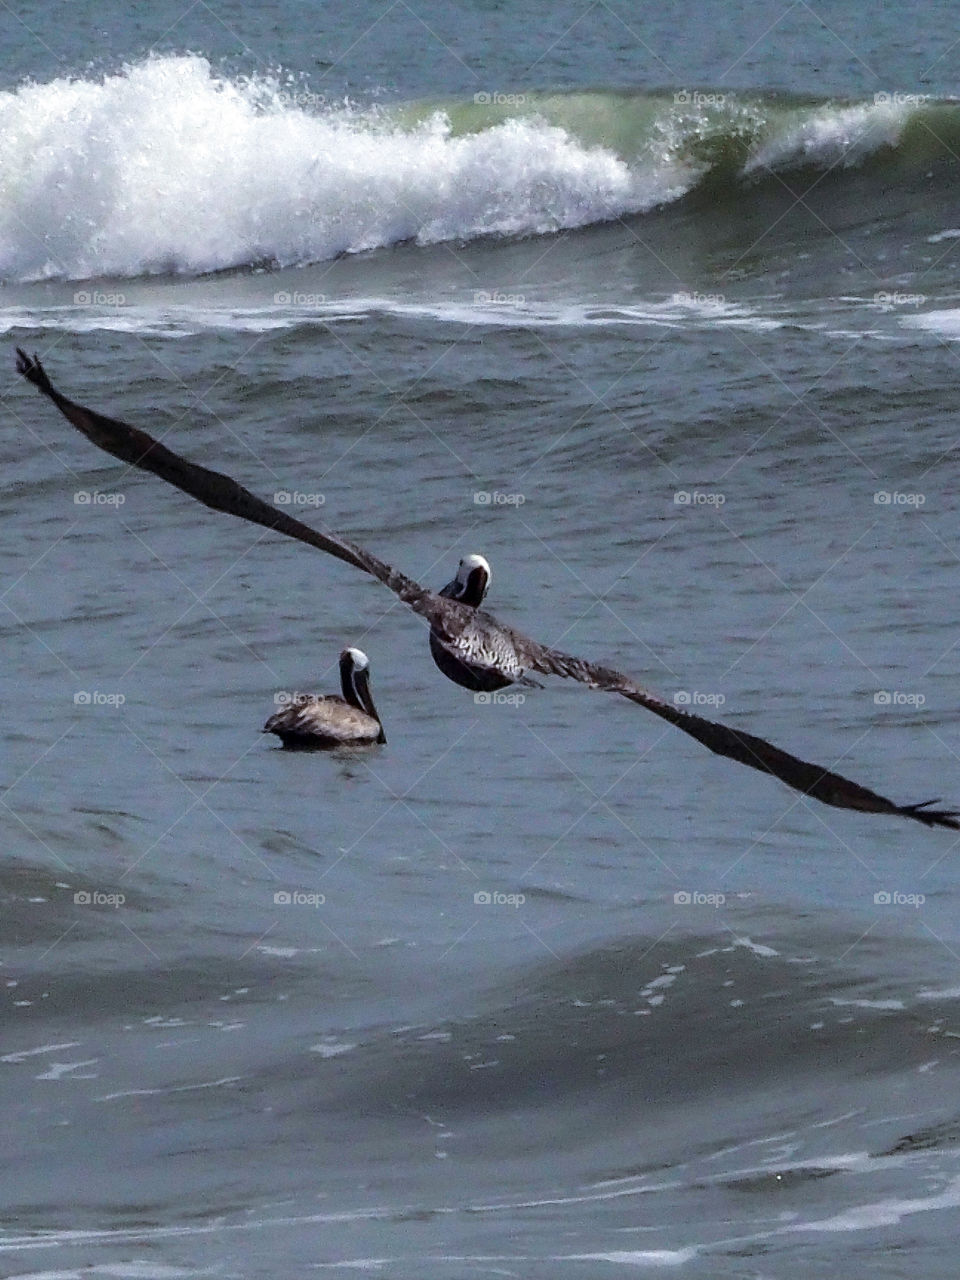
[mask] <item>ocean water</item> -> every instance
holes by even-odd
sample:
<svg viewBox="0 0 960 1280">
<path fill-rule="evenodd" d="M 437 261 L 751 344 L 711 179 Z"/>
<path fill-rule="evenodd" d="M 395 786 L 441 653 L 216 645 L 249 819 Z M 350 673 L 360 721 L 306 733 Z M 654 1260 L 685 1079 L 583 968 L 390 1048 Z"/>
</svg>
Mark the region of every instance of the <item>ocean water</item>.
<svg viewBox="0 0 960 1280">
<path fill-rule="evenodd" d="M 55 16 L 33 3 L 0 14 L 0 325 L 8 340 L 0 501 L 4 523 L 2 812 L 0 1274 L 34 1279 L 347 1276 L 452 1277 L 954 1277 L 960 1185 L 960 910 L 954 833 L 822 806 L 706 750 L 636 707 L 560 681 L 480 703 L 433 668 L 422 623 L 372 580 L 306 547 L 226 517 L 99 453 L 13 372 L 13 345 L 39 351 L 55 384 L 73 398 L 134 423 L 308 521 L 347 536 L 434 588 L 472 551 L 492 561 L 491 610 L 542 641 L 618 666 L 668 696 L 852 777 L 896 800 L 960 802 L 957 437 L 960 126 L 954 15 L 946 5 L 872 6 L 659 6 L 655 15 L 612 4 L 271 5 L 72 6 Z M 389 744 L 356 753 L 287 753 L 259 729 L 291 690 L 334 690 L 343 645 L 366 650 Z"/>
</svg>

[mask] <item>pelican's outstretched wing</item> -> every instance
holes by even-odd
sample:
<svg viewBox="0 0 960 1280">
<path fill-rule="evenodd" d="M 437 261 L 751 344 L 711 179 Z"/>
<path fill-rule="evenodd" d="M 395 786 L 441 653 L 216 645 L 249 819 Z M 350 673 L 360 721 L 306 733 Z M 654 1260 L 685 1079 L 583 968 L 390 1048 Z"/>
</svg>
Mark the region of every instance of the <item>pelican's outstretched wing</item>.
<svg viewBox="0 0 960 1280">
<path fill-rule="evenodd" d="M 960 831 L 960 811 L 930 809 L 937 799 L 909 805 L 899 805 L 823 766 L 804 761 L 759 737 L 687 711 L 637 684 L 633 679 L 619 672 L 542 645 L 515 631 L 510 631 L 522 665 L 537 672 L 574 679 L 595 689 L 618 694 L 647 709 L 694 738 L 715 753 L 776 777 L 791 787 L 825 804 L 840 808 L 894 815 L 914 819 L 928 826 L 940 826 Z"/>
<path fill-rule="evenodd" d="M 436 595 L 348 540 L 315 530 L 260 499 L 229 477 L 189 462 L 141 430 L 76 404 L 54 389 L 38 358 L 18 349 L 17 370 L 55 403 L 66 418 L 95 444 L 126 463 L 152 472 L 212 508 L 232 514 L 323 550 L 379 579 L 445 637 L 455 638 L 466 626 L 486 635 L 487 643 L 479 646 L 494 652 L 507 641 L 513 647 L 520 668 L 572 679 L 598 690 L 617 693 L 663 718 L 716 753 L 776 777 L 802 793 L 835 807 L 907 817 L 927 825 L 960 830 L 960 811 L 931 809 L 937 800 L 901 806 L 821 766 L 802 761 L 761 738 L 687 712 L 648 691 L 623 674 L 542 645 L 510 627 L 501 624 L 489 614 Z"/>
<path fill-rule="evenodd" d="M 63 395 L 53 386 L 38 357 L 31 358 L 18 347 L 17 370 L 53 402 L 73 425 L 99 447 L 126 463 L 151 472 L 215 510 L 226 512 L 307 543 L 367 572 L 386 584 L 406 603 L 416 609 L 422 597 L 431 597 L 432 593 L 348 540 L 320 532 L 264 501 L 228 476 L 192 463 L 169 449 L 144 431 L 80 405 Z"/>
</svg>

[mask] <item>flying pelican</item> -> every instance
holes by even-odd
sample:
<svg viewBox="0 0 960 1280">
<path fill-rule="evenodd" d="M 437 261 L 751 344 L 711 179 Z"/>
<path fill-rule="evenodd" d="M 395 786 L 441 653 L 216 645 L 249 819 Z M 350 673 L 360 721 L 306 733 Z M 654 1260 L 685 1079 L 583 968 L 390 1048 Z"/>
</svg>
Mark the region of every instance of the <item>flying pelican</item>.
<svg viewBox="0 0 960 1280">
<path fill-rule="evenodd" d="M 905 817 L 927 825 L 960 830 L 960 810 L 933 809 L 938 800 L 900 805 L 820 765 L 801 760 L 761 738 L 688 712 L 647 690 L 624 674 L 541 644 L 497 620 L 474 603 L 484 573 L 471 577 L 482 566 L 467 559 L 444 595 L 430 591 L 345 538 L 314 529 L 259 498 L 231 478 L 188 461 L 141 430 L 77 404 L 55 389 L 36 354 L 32 359 L 18 347 L 17 370 L 55 404 L 72 425 L 102 449 L 126 463 L 151 472 L 215 510 L 226 512 L 316 547 L 377 578 L 430 624 L 433 654 L 446 675 L 470 688 L 498 688 L 513 682 L 529 682 L 526 670 L 573 679 L 593 689 L 617 694 L 641 706 L 698 740 L 713 752 L 776 777 L 801 793 L 833 807 Z"/>
<path fill-rule="evenodd" d="M 309 746 L 330 747 L 386 742 L 386 737 L 370 691 L 369 680 L 369 658 L 358 648 L 345 648 L 340 655 L 339 661 L 342 695 L 297 695 L 285 706 L 268 719 L 262 731 L 277 734 L 285 747 Z"/>
<path fill-rule="evenodd" d="M 431 654 L 438 668 L 452 681 L 475 692 L 492 692 L 516 682 L 532 685 L 536 683 L 525 676 L 509 645 L 500 643 L 500 635 L 477 633 L 470 624 L 447 637 L 441 629 L 432 624 L 429 638 Z M 487 592 L 492 576 L 489 564 L 482 556 L 474 554 L 461 559 L 456 576 L 438 592 L 440 597 L 457 601 L 475 610 L 480 606 Z"/>
</svg>

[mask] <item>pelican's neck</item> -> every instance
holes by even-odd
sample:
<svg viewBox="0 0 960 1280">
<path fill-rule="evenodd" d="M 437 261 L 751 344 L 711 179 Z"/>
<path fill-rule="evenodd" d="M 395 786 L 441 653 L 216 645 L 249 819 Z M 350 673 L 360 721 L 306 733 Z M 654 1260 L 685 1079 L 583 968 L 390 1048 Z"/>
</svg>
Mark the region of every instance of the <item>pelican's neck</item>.
<svg viewBox="0 0 960 1280">
<path fill-rule="evenodd" d="M 374 720 L 379 727 L 378 742 L 382 744 L 387 741 L 380 718 L 373 701 L 369 683 L 369 667 L 358 665 L 350 653 L 345 653 L 340 659 L 341 687 L 345 701 Z"/>
<path fill-rule="evenodd" d="M 352 654 L 348 651 L 341 655 L 339 663 L 342 693 L 345 701 L 357 709 L 365 710 L 361 698 L 358 682 L 363 670 L 357 664 Z"/>
</svg>

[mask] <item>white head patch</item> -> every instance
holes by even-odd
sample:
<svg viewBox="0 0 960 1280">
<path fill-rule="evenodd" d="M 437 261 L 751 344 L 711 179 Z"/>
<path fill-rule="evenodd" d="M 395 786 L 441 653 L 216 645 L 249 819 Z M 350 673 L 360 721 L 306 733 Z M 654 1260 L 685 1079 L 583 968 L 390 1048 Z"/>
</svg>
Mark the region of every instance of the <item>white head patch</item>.
<svg viewBox="0 0 960 1280">
<path fill-rule="evenodd" d="M 483 570 L 488 584 L 493 579 L 489 564 L 485 558 L 478 554 L 472 554 L 460 559 L 456 580 L 461 586 L 466 586 L 471 573 L 478 569 Z"/>
<path fill-rule="evenodd" d="M 360 672 L 369 668 L 369 660 L 366 654 L 358 648 L 351 647 L 344 650 L 342 655 L 349 657 L 355 671 Z"/>
</svg>

